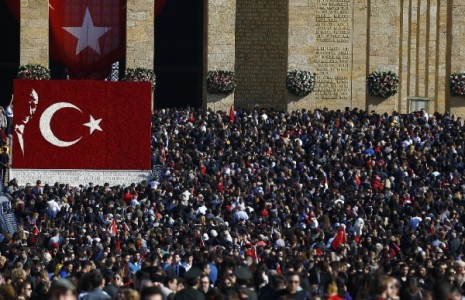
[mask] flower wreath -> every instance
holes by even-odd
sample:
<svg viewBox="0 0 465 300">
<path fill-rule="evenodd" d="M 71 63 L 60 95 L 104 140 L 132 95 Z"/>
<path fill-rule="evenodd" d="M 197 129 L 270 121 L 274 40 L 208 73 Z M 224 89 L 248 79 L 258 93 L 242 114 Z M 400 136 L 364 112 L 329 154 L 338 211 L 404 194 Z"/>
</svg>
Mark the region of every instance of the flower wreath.
<svg viewBox="0 0 465 300">
<path fill-rule="evenodd" d="M 18 79 L 35 80 L 48 80 L 51 78 L 49 69 L 39 64 L 28 64 L 24 65 L 21 65 L 18 70 L 17 77 Z"/>
<path fill-rule="evenodd" d="M 465 72 L 460 72 L 462 73 L 454 73 L 449 76 L 449 85 L 451 93 L 454 96 L 465 96 Z"/>
<path fill-rule="evenodd" d="M 206 78 L 207 89 L 208 93 L 217 94 L 230 94 L 234 92 L 236 88 L 235 75 L 233 71 L 219 70 L 208 71 Z"/>
<path fill-rule="evenodd" d="M 314 91 L 315 86 L 316 82 L 315 78 L 315 74 L 309 71 L 301 70 L 292 70 L 287 72 L 286 81 L 286 86 L 289 92 L 298 96 L 305 96 L 309 94 Z"/>
<path fill-rule="evenodd" d="M 142 82 L 151 82 L 152 84 L 152 89 L 155 89 L 156 85 L 156 76 L 153 70 L 152 69 L 144 68 L 127 68 L 125 74 L 124 79 L 125 81 Z"/>
<path fill-rule="evenodd" d="M 374 71 L 367 76 L 368 92 L 370 96 L 377 96 L 386 98 L 395 95 L 397 92 L 399 81 L 399 79 L 396 73 L 389 71 Z"/>
</svg>

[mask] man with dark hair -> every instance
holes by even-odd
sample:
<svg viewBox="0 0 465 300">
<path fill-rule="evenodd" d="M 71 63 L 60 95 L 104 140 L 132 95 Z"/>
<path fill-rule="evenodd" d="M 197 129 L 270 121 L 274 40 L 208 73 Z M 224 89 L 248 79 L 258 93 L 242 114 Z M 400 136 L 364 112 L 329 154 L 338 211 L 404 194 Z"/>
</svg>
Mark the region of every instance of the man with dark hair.
<svg viewBox="0 0 465 300">
<path fill-rule="evenodd" d="M 66 278 L 70 276 L 73 270 L 73 266 L 74 266 L 72 261 L 65 261 L 62 268 L 61 269 L 59 273 L 60 277 L 62 278 Z"/>
<path fill-rule="evenodd" d="M 104 291 L 103 290 L 105 283 L 105 281 L 102 275 L 97 271 L 92 271 L 86 276 L 90 276 L 89 279 L 90 284 L 92 288 L 92 289 L 89 293 L 85 294 L 82 298 L 82 300 L 100 300 L 111 299 L 111 297 Z"/>
<path fill-rule="evenodd" d="M 166 298 L 163 294 L 161 289 L 158 287 L 145 287 L 147 288 L 143 288 L 141 292 L 141 300 L 165 300 Z"/>
<path fill-rule="evenodd" d="M 257 293 L 253 290 L 248 287 L 252 285 L 253 277 L 253 276 L 251 272 L 248 267 L 239 267 L 235 269 L 234 274 L 236 276 L 237 288 L 240 294 L 247 297 L 247 299 L 252 300 L 257 300 L 258 298 Z"/>
<path fill-rule="evenodd" d="M 184 267 L 181 264 L 181 258 L 180 254 L 177 253 L 172 256 L 172 265 L 170 265 L 166 267 L 165 272 L 168 276 L 172 277 L 181 278 L 183 277 L 186 271 Z"/>
<path fill-rule="evenodd" d="M 211 288 L 210 281 L 210 280 L 207 274 L 205 274 L 205 273 L 201 275 L 200 280 L 199 290 L 205 294 L 206 295 Z"/>
<path fill-rule="evenodd" d="M 111 271 L 107 270 L 102 273 L 105 281 L 105 287 L 102 289 L 108 294 L 109 294 L 112 299 L 116 298 L 118 290 L 117 286 L 114 284 L 115 282 L 114 278 L 118 275 L 119 277 L 120 275 L 119 274 L 115 274 Z"/>
<path fill-rule="evenodd" d="M 174 299 L 177 300 L 204 300 L 205 296 L 202 292 L 198 290 L 199 284 L 199 279 L 201 275 L 201 272 L 199 268 L 195 267 L 193 267 L 187 272 L 186 272 L 184 276 L 187 286 L 186 288 L 177 293 Z"/>
<path fill-rule="evenodd" d="M 270 277 L 270 279 L 269 283 L 260 289 L 259 294 L 260 296 L 257 298 L 260 300 L 265 300 L 272 299 L 273 295 L 278 291 L 285 288 L 285 277 L 280 274 L 274 274 L 274 275 Z"/>
<path fill-rule="evenodd" d="M 280 299 L 281 297 L 285 297 L 297 300 L 309 300 L 310 298 L 310 294 L 301 288 L 301 278 L 299 273 L 297 272 L 289 272 L 286 276 L 286 288 L 279 290 L 273 297 L 273 299 Z"/>
<path fill-rule="evenodd" d="M 46 294 L 47 299 L 55 300 L 62 299 L 67 299 L 71 300 L 73 299 L 77 299 L 76 294 L 76 289 L 75 287 L 69 280 L 65 279 L 60 279 L 58 280 L 57 280 L 52 283 L 47 295 Z M 42 296 L 43 295 L 38 295 L 38 297 Z"/>
<path fill-rule="evenodd" d="M 167 253 L 163 255 L 162 260 L 161 266 L 163 270 L 163 271 L 167 272 L 168 268 L 171 266 L 172 262 L 172 255 L 169 253 Z"/>
</svg>

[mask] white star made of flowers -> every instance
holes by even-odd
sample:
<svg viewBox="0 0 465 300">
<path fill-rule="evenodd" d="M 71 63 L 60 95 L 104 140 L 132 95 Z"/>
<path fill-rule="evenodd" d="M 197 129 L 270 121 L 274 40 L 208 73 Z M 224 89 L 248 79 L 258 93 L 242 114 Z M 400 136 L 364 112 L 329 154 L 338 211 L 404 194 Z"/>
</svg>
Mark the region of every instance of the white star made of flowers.
<svg viewBox="0 0 465 300">
<path fill-rule="evenodd" d="M 87 6 L 82 25 L 79 27 L 64 27 L 62 28 L 71 34 L 78 39 L 76 50 L 76 55 L 83 51 L 86 47 L 92 48 L 96 53 L 101 54 L 99 42 L 99 38 L 101 37 L 113 27 L 100 27 L 94 26 L 94 24 L 89 11 L 89 9 Z"/>
<path fill-rule="evenodd" d="M 96 130 L 103 131 L 100 126 L 99 123 L 101 122 L 102 118 L 96 120 L 91 114 L 90 117 L 90 121 L 82 125 L 86 126 L 90 128 L 90 134 L 91 134 Z"/>
</svg>

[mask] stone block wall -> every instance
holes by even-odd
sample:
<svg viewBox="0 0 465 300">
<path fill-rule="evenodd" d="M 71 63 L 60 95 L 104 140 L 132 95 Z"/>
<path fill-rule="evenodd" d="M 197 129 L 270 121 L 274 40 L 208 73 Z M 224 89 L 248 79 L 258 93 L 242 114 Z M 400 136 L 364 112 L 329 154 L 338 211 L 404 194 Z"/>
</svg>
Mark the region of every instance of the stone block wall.
<svg viewBox="0 0 465 300">
<path fill-rule="evenodd" d="M 39 64 L 48 67 L 49 65 L 49 25 L 48 21 L 49 17 L 49 9 L 48 0 L 21 0 L 20 13 L 20 65 L 31 64 Z M 3 30 L 8 30 L 4 28 Z"/>
<path fill-rule="evenodd" d="M 126 68 L 135 68 L 140 67 L 149 68 L 153 68 L 154 62 L 154 0 L 127 0 L 127 18 L 126 49 Z"/>
<path fill-rule="evenodd" d="M 450 45 L 451 43 L 450 51 L 451 55 L 450 68 L 450 72 L 448 73 L 465 72 L 465 51 L 464 47 L 465 43 L 465 0 L 455 0 L 450 4 L 451 18 L 451 29 L 452 33 L 450 36 Z M 465 97 L 451 97 L 448 89 L 444 92 L 449 96 L 449 102 L 448 104 L 450 113 L 463 118 L 465 117 Z"/>
<path fill-rule="evenodd" d="M 368 10 L 367 59 L 367 74 L 377 70 L 382 71 L 392 71 L 399 75 L 399 71 L 400 35 L 400 21 L 402 17 L 400 6 L 400 1 L 396 0 L 388 0 L 386 1 L 369 1 L 368 6 Z M 367 109 L 370 111 L 374 110 L 378 112 L 393 111 L 400 111 L 398 98 L 401 93 L 398 93 L 397 95 L 384 99 L 367 95 Z"/>
<path fill-rule="evenodd" d="M 235 24 L 236 0 L 208 0 L 207 13 L 207 64 L 207 71 L 214 70 L 220 70 L 235 71 Z M 216 94 L 210 94 L 206 93 L 206 87 L 204 87 L 206 97 L 207 107 L 213 110 L 219 110 L 228 111 L 230 106 L 234 104 L 234 94 L 230 95 Z"/>
<path fill-rule="evenodd" d="M 290 101 L 288 106 L 288 110 L 303 109 L 309 109 L 326 107 L 332 109 L 343 108 L 347 106 L 352 106 L 352 77 L 360 74 L 353 74 L 354 29 L 353 24 L 354 13 L 364 14 L 363 9 L 354 6 L 353 0 L 318 0 L 312 1 L 290 0 L 289 33 L 289 69 L 302 69 L 315 72 L 317 85 L 314 92 L 305 97 L 297 98 L 293 96 L 289 96 Z M 357 28 L 356 40 L 358 41 L 358 34 L 365 35 L 361 28 Z"/>
<path fill-rule="evenodd" d="M 289 68 L 309 69 L 317 73 L 317 88 L 314 93 L 299 99 L 290 96 L 289 109 L 324 107 L 342 109 L 346 106 L 372 110 L 382 113 L 396 111 L 407 114 L 411 109 L 408 99 L 418 97 L 431 99 L 429 106 L 429 113 L 436 111 L 444 112 L 449 110 L 457 115 L 465 115 L 465 101 L 450 96 L 447 77 L 453 72 L 465 70 L 465 52 L 461 46 L 465 41 L 465 0 L 318 0 L 312 1 L 290 0 L 289 47 Z M 398 93 L 386 99 L 367 96 L 366 85 L 366 74 L 376 70 L 397 72 L 400 80 Z M 345 22 L 344 14 L 350 16 L 349 22 Z M 339 63 L 333 65 L 331 59 L 336 59 Z M 348 31 L 348 39 L 342 36 Z"/>
<path fill-rule="evenodd" d="M 228 110 L 233 103 L 238 107 L 269 106 L 284 110 L 324 108 L 339 109 L 346 107 L 375 110 L 379 113 L 397 111 L 407 114 L 411 109 L 408 99 L 412 97 L 426 97 L 430 99 L 429 112 L 450 112 L 458 116 L 465 116 L 465 98 L 450 96 L 448 81 L 449 74 L 465 70 L 465 0 L 268 0 L 206 0 L 205 39 L 206 60 L 204 71 L 220 69 L 235 71 L 238 85 L 237 93 L 228 96 L 208 95 L 204 86 L 205 106 L 217 109 Z M 154 0 L 127 0 L 127 67 L 144 67 L 153 65 L 154 55 Z M 20 64 L 37 63 L 48 67 L 49 57 L 48 0 L 21 0 L 21 31 Z M 366 89 L 366 75 L 375 70 L 395 71 L 399 75 L 400 83 L 397 94 L 387 99 L 368 97 Z M 294 97 L 285 90 L 284 83 L 286 70 L 301 69 L 316 72 L 317 88 L 313 93 L 305 97 Z"/>
<path fill-rule="evenodd" d="M 279 110 L 287 110 L 287 93 L 285 85 L 286 74 L 288 67 L 288 44 L 289 0 L 272 1 L 268 0 L 236 0 L 236 29 L 235 34 L 236 38 L 235 49 L 236 54 L 235 65 L 237 84 L 235 95 L 235 105 L 239 108 L 251 108 L 255 107 L 272 108 Z"/>
</svg>

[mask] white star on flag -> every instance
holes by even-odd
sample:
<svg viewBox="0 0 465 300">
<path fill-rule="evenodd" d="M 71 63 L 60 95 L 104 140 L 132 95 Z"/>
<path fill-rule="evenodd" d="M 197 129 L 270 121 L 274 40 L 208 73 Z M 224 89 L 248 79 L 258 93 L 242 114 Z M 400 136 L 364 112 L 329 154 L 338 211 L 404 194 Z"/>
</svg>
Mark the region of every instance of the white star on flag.
<svg viewBox="0 0 465 300">
<path fill-rule="evenodd" d="M 96 53 L 101 54 L 99 42 L 99 38 L 103 36 L 103 35 L 113 27 L 100 27 L 94 26 L 88 7 L 87 6 L 83 22 L 81 27 L 64 27 L 62 28 L 71 34 L 78 39 L 76 50 L 76 56 L 87 47 L 92 48 Z"/>
<path fill-rule="evenodd" d="M 102 119 L 101 118 L 96 120 L 94 119 L 92 115 L 90 115 L 90 121 L 82 125 L 86 126 L 90 128 L 90 134 L 91 134 L 96 130 L 103 131 L 100 126 L 99 123 L 100 123 Z"/>
</svg>

